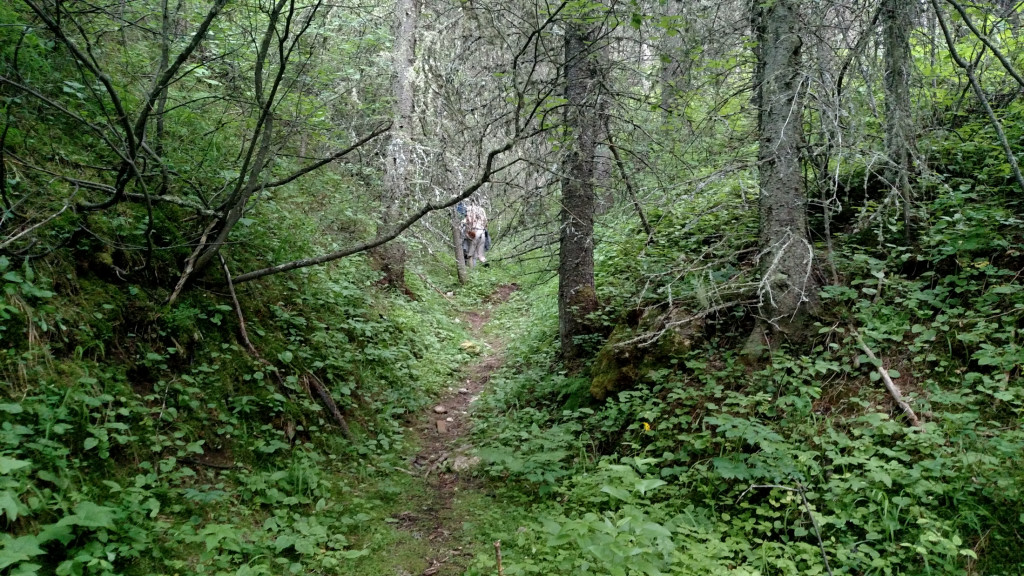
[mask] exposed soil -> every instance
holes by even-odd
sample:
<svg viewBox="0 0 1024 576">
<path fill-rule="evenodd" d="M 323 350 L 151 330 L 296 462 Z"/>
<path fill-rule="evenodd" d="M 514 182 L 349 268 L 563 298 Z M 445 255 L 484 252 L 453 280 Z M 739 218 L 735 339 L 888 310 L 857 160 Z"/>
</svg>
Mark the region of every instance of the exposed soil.
<svg viewBox="0 0 1024 576">
<path fill-rule="evenodd" d="M 428 568 L 422 572 L 423 576 L 463 574 L 471 554 L 460 547 L 455 533 L 461 529 L 461 519 L 453 517 L 453 502 L 459 493 L 474 489 L 477 485 L 471 473 L 477 462 L 470 452 L 469 435 L 471 406 L 488 383 L 492 374 L 503 364 L 503 341 L 483 334 L 483 328 L 490 319 L 490 306 L 465 311 L 461 317 L 469 325 L 473 340 L 487 343 L 477 360 L 466 368 L 461 381 L 453 384 L 445 394 L 423 412 L 410 430 L 422 448 L 408 464 L 408 473 L 425 478 L 426 493 L 416 510 L 406 511 L 398 515 L 399 526 L 413 537 L 427 540 L 435 556 L 428 558 Z M 520 287 L 514 283 L 500 286 L 483 301 L 485 305 L 495 305 L 505 302 Z"/>
</svg>

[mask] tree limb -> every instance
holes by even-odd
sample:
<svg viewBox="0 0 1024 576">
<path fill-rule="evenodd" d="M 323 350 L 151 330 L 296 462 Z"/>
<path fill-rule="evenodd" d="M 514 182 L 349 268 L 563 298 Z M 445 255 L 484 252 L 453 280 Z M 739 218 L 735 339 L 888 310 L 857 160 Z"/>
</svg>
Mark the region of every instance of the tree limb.
<svg viewBox="0 0 1024 576">
<path fill-rule="evenodd" d="M 391 128 L 392 124 L 390 122 L 385 125 L 378 126 L 374 131 L 350 146 L 312 164 L 306 167 L 300 169 L 288 176 L 281 179 L 264 185 L 264 189 L 279 187 L 289 183 L 304 175 L 321 167 L 343 157 L 377 137 L 385 133 Z"/>
<path fill-rule="evenodd" d="M 417 211 L 389 231 L 361 244 L 312 258 L 301 259 L 254 271 L 237 276 L 234 280 L 236 284 L 278 273 L 321 264 L 356 254 L 379 246 L 398 237 L 403 231 L 431 212 L 450 207 L 467 198 L 487 183 L 495 173 L 509 166 L 508 164 L 496 169 L 493 165 L 496 157 L 512 148 L 517 140 L 513 139 L 496 149 L 489 151 L 480 177 L 456 196 L 442 201 L 426 203 Z"/>
<path fill-rule="evenodd" d="M 1024 87 L 1024 78 L 1021 77 L 1009 61 L 996 45 L 992 43 L 984 33 L 978 29 L 961 4 L 955 0 L 945 0 L 948 4 L 952 5 L 961 16 L 965 23 L 974 35 L 987 47 L 995 54 L 997 58 L 1006 70 L 1023 89 Z"/>
<path fill-rule="evenodd" d="M 1016 158 L 1006 136 L 1001 123 L 991 107 L 974 70 L 974 66 L 964 60 L 956 49 L 955 42 L 950 33 L 943 13 L 936 0 L 929 0 L 935 12 L 937 20 L 941 28 L 952 58 L 967 74 L 971 84 L 991 123 L 1004 150 L 1006 157 L 1016 181 L 1022 192 L 1024 192 L 1024 177 L 1021 172 Z"/>
</svg>

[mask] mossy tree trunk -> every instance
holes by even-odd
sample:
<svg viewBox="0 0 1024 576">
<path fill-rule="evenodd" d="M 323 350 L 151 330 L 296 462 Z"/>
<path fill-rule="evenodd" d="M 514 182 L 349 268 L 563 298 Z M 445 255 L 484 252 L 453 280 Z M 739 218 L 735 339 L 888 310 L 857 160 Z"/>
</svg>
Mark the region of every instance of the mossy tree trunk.
<svg viewBox="0 0 1024 576">
<path fill-rule="evenodd" d="M 565 121 L 567 148 L 563 167 L 562 188 L 562 203 L 560 211 L 559 286 L 558 298 L 560 339 L 563 359 L 570 363 L 577 361 L 582 351 L 577 338 L 589 333 L 587 318 L 597 307 L 594 273 L 594 241 L 593 234 L 596 205 L 595 182 L 595 156 L 601 128 L 600 109 L 600 71 L 593 45 L 600 28 L 570 21 L 566 27 L 564 49 L 565 92 L 566 96 Z"/>
</svg>

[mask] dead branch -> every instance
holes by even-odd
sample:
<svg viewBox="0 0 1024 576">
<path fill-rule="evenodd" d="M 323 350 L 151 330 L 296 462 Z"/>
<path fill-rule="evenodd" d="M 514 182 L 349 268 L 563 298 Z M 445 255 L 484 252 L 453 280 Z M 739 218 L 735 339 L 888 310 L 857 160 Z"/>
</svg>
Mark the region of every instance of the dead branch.
<svg viewBox="0 0 1024 576">
<path fill-rule="evenodd" d="M 418 272 L 414 272 L 417 276 L 421 278 L 427 285 L 450 302 L 453 301 L 449 297 L 432 283 L 429 280 L 426 276 Z"/>
<path fill-rule="evenodd" d="M 605 129 L 608 139 L 608 145 L 626 188 L 629 197 L 641 221 L 643 227 L 648 237 L 645 246 L 650 244 L 653 240 L 654 236 L 654 232 L 645 214 L 637 196 L 620 155 L 619 151 L 612 138 L 611 131 L 606 117 L 605 122 Z"/>
<path fill-rule="evenodd" d="M 204 231 L 194 251 L 187 261 L 183 274 L 168 299 L 167 304 L 172 304 L 176 299 L 184 287 L 187 280 L 193 268 L 198 257 L 206 243 L 208 236 L 219 220 L 212 220 Z"/>
<path fill-rule="evenodd" d="M 815 532 L 826 570 L 830 576 L 833 576 L 833 572 L 830 566 L 818 524 L 813 514 L 805 493 L 806 491 L 804 485 L 798 484 L 796 488 L 783 485 L 774 484 L 772 485 L 751 485 L 740 495 L 736 502 L 739 503 L 752 489 L 778 489 L 786 491 L 799 493 L 807 515 L 810 519 Z"/>
<path fill-rule="evenodd" d="M 911 407 L 904 399 L 900 391 L 896 386 L 890 376 L 887 370 L 864 341 L 856 330 L 851 330 L 860 348 L 874 364 L 887 390 L 897 404 L 903 411 L 912 425 L 919 428 L 921 427 L 921 422 Z"/>
<path fill-rule="evenodd" d="M 239 321 L 240 338 L 243 344 L 253 356 L 259 357 L 258 352 L 248 337 L 244 315 L 235 291 L 230 272 L 226 260 L 222 254 L 218 254 L 232 301 Z"/>
<path fill-rule="evenodd" d="M 498 576 L 504 576 L 502 564 L 501 547 L 501 541 L 497 539 L 494 543 L 498 573 Z"/>
<path fill-rule="evenodd" d="M 1002 146 L 1007 160 L 1016 181 L 1021 190 L 1024 191 L 1024 177 L 1021 173 L 1016 157 L 1010 145 L 1003 129 L 1002 124 L 992 109 L 976 74 L 974 65 L 964 60 L 956 48 L 955 41 L 952 37 L 943 12 L 939 6 L 937 0 L 930 0 L 949 50 L 950 54 L 957 66 L 964 70 L 976 95 L 983 107 L 993 127 Z"/>
<path fill-rule="evenodd" d="M 263 189 L 268 189 L 278 187 L 289 183 L 300 177 L 325 165 L 341 158 L 345 156 L 377 137 L 387 132 L 393 124 L 389 123 L 384 125 L 379 126 L 372 132 L 350 146 L 312 164 L 306 167 L 300 169 L 288 176 L 273 182 L 263 185 Z"/>
<path fill-rule="evenodd" d="M 731 308 L 739 306 L 744 306 L 756 304 L 757 300 L 746 300 L 729 302 L 711 307 L 703 311 L 683 319 L 666 323 L 659 331 L 642 334 L 629 340 L 621 342 L 615 345 L 616 348 L 621 348 L 633 345 L 643 348 L 653 344 L 670 329 L 678 326 L 702 319 L 712 314 Z"/>
<path fill-rule="evenodd" d="M 417 211 L 389 231 L 379 235 L 373 239 L 351 247 L 316 257 L 297 260 L 243 274 L 235 278 L 236 284 L 274 274 L 325 263 L 372 249 L 394 239 L 404 231 L 429 213 L 450 207 L 467 198 L 490 181 L 494 174 L 512 165 L 511 163 L 494 168 L 494 161 L 497 156 L 511 149 L 517 140 L 513 138 L 500 147 L 489 151 L 480 177 L 457 195 L 448 199 L 436 202 L 427 202 Z"/>
<path fill-rule="evenodd" d="M 4 249 L 11 244 L 27 234 L 51 221 L 59 216 L 70 207 L 66 204 L 57 212 L 51 215 L 43 220 L 16 234 L 4 241 L 0 243 L 0 250 Z"/>
<path fill-rule="evenodd" d="M 354 437 L 343 415 L 329 392 L 321 381 L 312 372 L 307 372 L 304 379 L 309 389 L 316 393 L 340 428 L 343 436 L 350 441 L 354 441 Z"/>
</svg>

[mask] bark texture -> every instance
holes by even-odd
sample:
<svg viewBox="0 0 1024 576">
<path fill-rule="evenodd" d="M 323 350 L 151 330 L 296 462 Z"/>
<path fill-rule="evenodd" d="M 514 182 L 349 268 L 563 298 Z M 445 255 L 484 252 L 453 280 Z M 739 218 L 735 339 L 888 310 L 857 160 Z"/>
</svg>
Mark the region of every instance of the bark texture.
<svg viewBox="0 0 1024 576">
<path fill-rule="evenodd" d="M 385 192 L 381 204 L 381 229 L 391 229 L 401 220 L 403 203 L 410 195 L 409 185 L 413 170 L 412 137 L 414 117 L 414 82 L 415 42 L 419 10 L 418 0 L 397 0 L 396 5 L 395 39 L 393 50 L 395 77 L 393 85 L 394 107 L 394 121 L 391 141 L 388 147 L 385 180 Z M 405 291 L 405 266 L 407 258 L 405 246 L 400 241 L 392 241 L 374 249 L 372 254 L 383 275 L 382 283 Z"/>
<path fill-rule="evenodd" d="M 596 199 L 594 179 L 597 142 L 601 131 L 599 66 L 592 44 L 598 32 L 598 28 L 570 22 L 566 28 L 564 52 L 565 56 L 566 106 L 565 124 L 568 134 L 567 150 L 564 161 L 562 184 L 562 204 L 560 212 L 559 287 L 559 329 L 563 358 L 570 363 L 580 359 L 581 349 L 578 338 L 590 332 L 586 317 L 597 308 L 594 274 L 594 251 L 593 234 Z"/>
<path fill-rule="evenodd" d="M 910 42 L 915 4 L 904 0 L 882 0 L 881 19 L 883 27 L 884 57 L 885 125 L 885 146 L 889 165 L 886 171 L 886 179 L 902 201 L 906 240 L 908 244 L 914 243 L 914 230 L 911 210 L 913 199 L 909 178 L 915 147 L 911 110 L 910 91 L 910 81 L 912 57 Z"/>
<path fill-rule="evenodd" d="M 760 263 L 762 278 L 759 289 L 759 326 L 750 339 L 760 344 L 773 332 L 797 336 L 806 316 L 816 303 L 818 286 L 813 269 L 813 250 L 808 235 L 805 186 L 802 172 L 800 151 L 803 140 L 803 105 L 804 77 L 801 70 L 802 48 L 797 0 L 777 0 L 768 4 L 755 0 L 751 5 L 752 25 L 756 41 L 755 101 L 758 110 L 759 152 Z"/>
</svg>

